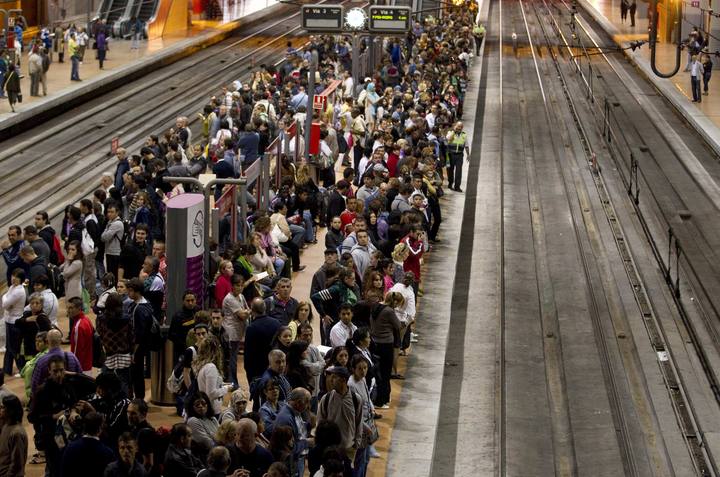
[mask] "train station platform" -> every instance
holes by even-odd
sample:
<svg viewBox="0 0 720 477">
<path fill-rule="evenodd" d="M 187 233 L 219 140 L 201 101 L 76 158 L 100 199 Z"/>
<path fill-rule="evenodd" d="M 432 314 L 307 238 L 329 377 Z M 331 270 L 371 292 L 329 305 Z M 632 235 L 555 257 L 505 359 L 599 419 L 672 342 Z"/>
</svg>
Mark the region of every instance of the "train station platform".
<svg viewBox="0 0 720 477">
<path fill-rule="evenodd" d="M 64 63 L 59 63 L 57 54 L 53 54 L 53 61 L 47 74 L 47 96 L 42 96 L 42 85 L 39 92 L 41 96 L 34 97 L 30 95 L 30 78 L 27 67 L 28 52 L 24 52 L 21 61 L 21 87 L 23 102 L 15 105 L 16 112 L 12 114 L 8 99 L 0 99 L 0 138 L 6 139 L 24 131 L 28 126 L 55 116 L 102 94 L 222 41 L 241 28 L 251 26 L 278 15 L 292 12 L 293 6 L 276 4 L 235 20 L 222 23 L 197 21 L 186 34 L 141 41 L 138 49 L 131 49 L 131 40 L 110 39 L 104 69 L 100 70 L 95 50 L 87 49 L 79 70 L 81 82 L 70 81 L 71 63 L 66 49 Z"/>
<path fill-rule="evenodd" d="M 681 67 L 677 74 L 667 79 L 657 76 L 652 70 L 650 62 L 650 47 L 646 44 L 635 50 L 624 50 L 626 55 L 651 82 L 663 96 L 667 98 L 681 115 L 699 132 L 716 153 L 720 154 L 720 80 L 713 74 L 709 84 L 709 94 L 699 103 L 693 103 L 690 78 L 690 72 L 684 71 L 687 63 L 687 52 L 683 51 L 681 57 Z M 620 10 L 620 0 L 579 0 L 578 4 L 584 8 L 620 46 L 625 47 L 632 41 L 648 39 L 648 3 L 637 2 L 638 8 L 636 16 L 635 26 L 631 26 L 630 18 L 622 22 Z M 663 73 L 673 71 L 675 63 L 677 45 L 665 42 L 658 42 L 656 48 L 656 67 Z M 683 27 L 683 36 L 686 37 L 692 26 L 685 21 Z M 712 60 L 715 65 L 719 65 L 719 60 L 713 56 Z"/>
</svg>

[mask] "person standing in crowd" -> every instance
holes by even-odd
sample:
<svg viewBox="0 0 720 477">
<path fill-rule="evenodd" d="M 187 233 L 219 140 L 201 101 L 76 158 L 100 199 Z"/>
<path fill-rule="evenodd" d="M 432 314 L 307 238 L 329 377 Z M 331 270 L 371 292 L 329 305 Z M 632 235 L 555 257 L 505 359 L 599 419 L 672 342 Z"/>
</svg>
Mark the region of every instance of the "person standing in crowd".
<svg viewBox="0 0 720 477">
<path fill-rule="evenodd" d="M 467 133 L 463 131 L 463 123 L 459 121 L 454 125 L 452 130 L 448 132 L 446 137 L 448 144 L 448 187 L 457 192 L 461 192 L 463 159 L 467 153 L 468 161 L 470 152 L 467 137 Z"/>
<path fill-rule="evenodd" d="M 637 4 L 635 0 L 632 0 L 632 2 L 629 7 L 629 11 L 631 22 L 631 27 L 635 27 L 635 17 L 637 9 Z"/>
<path fill-rule="evenodd" d="M 223 298 L 222 306 L 223 324 L 227 332 L 230 345 L 228 378 L 235 386 L 239 385 L 237 374 L 237 360 L 242 343 L 247 342 L 245 337 L 247 325 L 251 313 L 243 294 L 243 289 L 245 282 L 240 275 L 233 275 L 231 280 L 232 286 L 232 291 Z"/>
<path fill-rule="evenodd" d="M 702 64 L 699 59 L 697 54 L 694 54 L 691 59 L 690 69 L 691 79 L 691 86 L 693 99 L 692 102 L 698 102 L 698 103 L 702 101 L 701 92 L 701 80 L 704 74 L 704 68 Z"/>
<path fill-rule="evenodd" d="M 18 319 L 22 317 L 26 299 L 26 290 L 24 285 L 25 277 L 25 272 L 18 268 L 13 271 L 11 277 L 10 284 L 6 292 L 2 296 L 2 307 L 5 326 L 6 348 L 4 355 L 3 373 L 8 376 L 13 376 L 13 362 L 17 365 L 18 373 L 24 365 L 24 359 L 21 353 L 22 335 L 16 323 Z"/>
<path fill-rule="evenodd" d="M 54 354 L 45 361 L 48 380 L 34 392 L 28 419 L 34 426 L 36 432 L 35 440 L 45 452 L 46 460 L 46 475 L 50 477 L 62 477 L 62 454 L 55 439 L 55 434 L 57 419 L 75 406 L 78 401 L 77 395 L 66 379 L 65 357 Z M 37 365 L 42 365 L 42 360 Z"/>
<path fill-rule="evenodd" d="M 244 366 L 248 383 L 252 383 L 255 379 L 260 377 L 268 366 L 268 355 L 271 349 L 271 344 L 274 337 L 281 326 L 277 320 L 267 315 L 265 302 L 261 298 L 257 298 L 252 301 L 251 310 L 254 317 L 246 331 L 246 344 L 244 352 Z"/>
<path fill-rule="evenodd" d="M 81 65 L 84 60 L 84 56 L 88 44 L 89 38 L 88 34 L 86 32 L 84 27 L 80 27 L 76 36 L 78 47 L 78 52 L 80 63 Z"/>
<path fill-rule="evenodd" d="M 118 449 L 118 459 L 110 464 L 105 471 L 104 477 L 146 477 L 147 473 L 144 467 L 136 458 L 138 446 L 136 439 L 129 433 L 124 433 L 118 439 L 117 445 Z"/>
<path fill-rule="evenodd" d="M 28 455 L 28 436 L 22 424 L 23 412 L 23 406 L 19 398 L 13 395 L 5 395 L 0 401 L 0 475 L 11 477 L 19 477 L 25 475 L 25 467 Z"/>
<path fill-rule="evenodd" d="M 191 451 L 193 432 L 187 424 L 183 423 L 176 423 L 171 429 L 169 438 L 170 442 L 164 458 L 164 468 L 165 474 L 180 477 L 196 477 L 203 467 L 202 463 Z"/>
<path fill-rule="evenodd" d="M 119 215 L 119 208 L 114 202 L 108 206 L 106 211 L 107 221 L 105 228 L 101 234 L 101 239 L 105 246 L 105 255 L 107 267 L 107 271 L 118 277 L 118 271 L 123 240 L 125 231 L 123 223 Z"/>
<path fill-rule="evenodd" d="M 709 54 L 704 54 L 703 57 L 703 63 L 702 61 L 703 67 L 703 95 L 708 95 L 709 93 L 708 89 L 710 80 L 712 75 L 712 70 L 713 64 Z"/>
<path fill-rule="evenodd" d="M 339 427 L 341 434 L 341 447 L 352 462 L 355 458 L 356 451 L 361 448 L 364 429 L 363 422 L 364 405 L 362 398 L 347 385 L 351 374 L 345 366 L 332 366 L 326 370 L 326 385 L 329 391 L 320 401 L 318 408 L 318 421 L 328 420 L 334 422 Z"/>
<path fill-rule="evenodd" d="M 39 97 L 39 85 L 43 67 L 42 63 L 42 59 L 40 54 L 38 48 L 33 48 L 28 58 L 28 70 L 30 77 L 30 96 Z"/>
<path fill-rule="evenodd" d="M 70 443 L 63 452 L 61 474 L 62 476 L 83 475 L 90 477 L 103 477 L 106 469 L 114 459 L 113 450 L 100 441 L 99 437 L 103 429 L 104 419 L 101 414 L 92 411 L 82 417 L 83 425 L 83 433 L 82 437 Z"/>
<path fill-rule="evenodd" d="M 71 81 L 82 81 L 79 76 L 80 54 L 80 48 L 75 33 L 70 33 L 68 43 L 68 52 L 70 56 L 71 60 Z"/>
<path fill-rule="evenodd" d="M 97 32 L 95 39 L 95 43 L 97 50 L 97 57 L 99 64 L 99 68 L 103 69 L 106 56 L 107 48 L 107 39 L 104 27 Z"/>
<path fill-rule="evenodd" d="M 79 298 L 75 297 L 68 300 L 67 305 L 67 312 L 69 320 L 71 324 L 70 331 L 70 342 L 71 352 L 76 355 L 81 365 L 83 371 L 88 374 L 92 371 L 93 343 L 93 337 L 94 329 L 91 322 L 83 312 L 83 301 Z"/>
<path fill-rule="evenodd" d="M 3 88 L 7 95 L 12 112 L 16 112 L 14 106 L 17 102 L 22 102 L 22 95 L 19 74 L 15 65 L 11 63 L 8 67 L 8 72 L 4 79 Z"/>
<path fill-rule="evenodd" d="M 128 298 L 132 301 L 128 310 L 129 319 L 134 331 L 134 349 L 131 368 L 131 375 L 134 398 L 145 398 L 145 363 L 149 356 L 149 352 L 150 332 L 153 325 L 154 316 L 152 308 L 148 302 L 143 296 L 144 285 L 139 278 L 132 278 L 127 284 Z"/>
</svg>

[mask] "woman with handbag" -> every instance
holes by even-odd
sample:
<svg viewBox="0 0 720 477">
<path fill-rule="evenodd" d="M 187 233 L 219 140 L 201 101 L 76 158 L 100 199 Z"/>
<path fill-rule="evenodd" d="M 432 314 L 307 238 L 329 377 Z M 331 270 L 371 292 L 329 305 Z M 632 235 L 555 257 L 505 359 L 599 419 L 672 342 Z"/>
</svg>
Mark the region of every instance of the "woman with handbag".
<svg viewBox="0 0 720 477">
<path fill-rule="evenodd" d="M 10 64 L 8 67 L 8 73 L 3 86 L 6 92 L 11 108 L 12 112 L 15 112 L 14 104 L 18 102 L 22 102 L 22 95 L 19 76 L 14 64 Z"/>
</svg>

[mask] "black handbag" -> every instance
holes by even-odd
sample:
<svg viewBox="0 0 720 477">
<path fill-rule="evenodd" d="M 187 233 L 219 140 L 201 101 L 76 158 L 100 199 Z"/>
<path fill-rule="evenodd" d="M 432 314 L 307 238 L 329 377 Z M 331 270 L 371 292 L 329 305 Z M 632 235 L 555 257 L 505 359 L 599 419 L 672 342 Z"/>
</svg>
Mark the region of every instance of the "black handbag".
<svg viewBox="0 0 720 477">
<path fill-rule="evenodd" d="M 22 103 L 23 99 L 22 93 L 17 93 L 17 99 L 18 103 Z"/>
</svg>

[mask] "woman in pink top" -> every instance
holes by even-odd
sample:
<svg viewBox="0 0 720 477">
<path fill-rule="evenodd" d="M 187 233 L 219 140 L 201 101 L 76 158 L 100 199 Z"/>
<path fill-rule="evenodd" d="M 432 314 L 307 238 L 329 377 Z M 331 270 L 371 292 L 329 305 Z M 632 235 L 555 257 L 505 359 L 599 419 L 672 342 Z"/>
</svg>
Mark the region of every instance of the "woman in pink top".
<svg viewBox="0 0 720 477">
<path fill-rule="evenodd" d="M 220 261 L 219 274 L 216 281 L 215 290 L 215 295 L 214 295 L 216 306 L 219 306 L 223 303 L 224 297 L 232 291 L 231 279 L 234 272 L 234 268 L 231 262 L 227 260 Z"/>
</svg>

